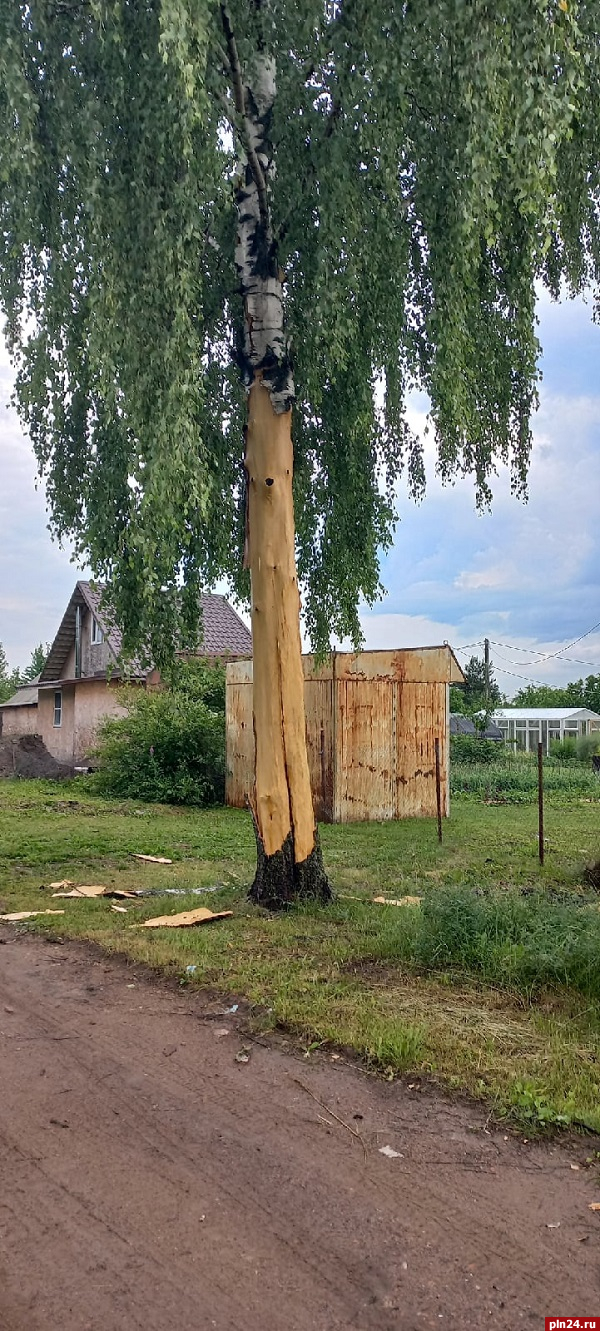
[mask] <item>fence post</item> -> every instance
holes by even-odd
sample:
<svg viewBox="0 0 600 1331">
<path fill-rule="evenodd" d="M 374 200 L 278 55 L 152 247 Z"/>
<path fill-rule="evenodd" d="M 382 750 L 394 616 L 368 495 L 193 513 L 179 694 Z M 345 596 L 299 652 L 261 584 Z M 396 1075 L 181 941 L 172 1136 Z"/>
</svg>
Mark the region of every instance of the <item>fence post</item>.
<svg viewBox="0 0 600 1331">
<path fill-rule="evenodd" d="M 541 741 L 538 744 L 538 827 L 539 861 L 542 866 L 544 863 L 544 802 L 543 779 L 543 745 Z"/>
<path fill-rule="evenodd" d="M 437 818 L 438 830 L 438 841 L 442 843 L 442 819 L 441 796 L 440 752 L 440 742 L 437 737 L 435 740 L 435 765 L 436 787 Z"/>
</svg>

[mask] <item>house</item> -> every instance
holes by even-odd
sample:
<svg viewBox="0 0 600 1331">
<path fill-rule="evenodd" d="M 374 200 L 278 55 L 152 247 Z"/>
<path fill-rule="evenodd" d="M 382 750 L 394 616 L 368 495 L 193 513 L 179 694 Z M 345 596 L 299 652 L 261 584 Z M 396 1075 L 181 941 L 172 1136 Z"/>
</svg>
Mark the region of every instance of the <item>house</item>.
<svg viewBox="0 0 600 1331">
<path fill-rule="evenodd" d="M 303 656 L 307 748 L 315 815 L 320 822 L 348 822 L 437 815 L 436 748 L 439 755 L 441 811 L 449 813 L 449 687 L 464 682 L 464 674 L 449 645 L 433 647 L 333 654 L 323 663 L 310 655 Z M 252 715 L 253 660 L 239 660 L 226 665 L 226 803 L 246 808 L 254 783 L 254 735 Z"/>
<path fill-rule="evenodd" d="M 550 743 L 555 740 L 577 739 L 584 735 L 600 730 L 600 715 L 587 708 L 568 707 L 526 708 L 507 707 L 495 710 L 493 719 L 502 732 L 505 742 L 518 750 L 529 751 L 537 751 L 538 745 L 541 741 L 545 754 L 549 752 Z"/>
<path fill-rule="evenodd" d="M 40 736 L 50 754 L 62 763 L 75 764 L 83 760 L 93 747 L 98 724 L 105 717 L 123 715 L 118 691 L 123 682 L 120 666 L 121 633 L 107 623 L 101 608 L 102 589 L 85 581 L 78 580 L 38 680 L 22 688 L 0 708 L 0 732 L 3 737 L 36 734 Z M 247 656 L 252 650 L 251 632 L 222 595 L 205 594 L 201 598 L 203 632 L 202 653 L 213 658 Z M 127 679 L 146 687 L 157 687 L 161 681 L 157 670 L 138 670 Z"/>
<path fill-rule="evenodd" d="M 37 718 L 38 690 L 39 674 L 36 678 L 19 687 L 13 696 L 0 706 L 0 736 L 5 737 L 17 737 L 24 734 L 31 734 L 36 732 Z"/>
</svg>

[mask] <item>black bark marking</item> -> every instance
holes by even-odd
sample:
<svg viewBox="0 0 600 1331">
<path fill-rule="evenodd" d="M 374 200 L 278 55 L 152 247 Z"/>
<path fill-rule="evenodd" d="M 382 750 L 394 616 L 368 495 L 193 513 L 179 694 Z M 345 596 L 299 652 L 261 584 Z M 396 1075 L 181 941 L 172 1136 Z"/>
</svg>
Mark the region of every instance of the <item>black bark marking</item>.
<svg viewBox="0 0 600 1331">
<path fill-rule="evenodd" d="M 289 834 L 280 850 L 270 856 L 266 855 L 256 820 L 252 812 L 257 848 L 257 868 L 255 878 L 249 892 L 249 898 L 256 904 L 270 910 L 285 910 L 299 900 L 312 900 L 324 905 L 333 902 L 333 892 L 324 868 L 318 833 L 315 833 L 315 845 L 309 856 L 299 864 L 294 863 L 294 848 L 293 835 Z"/>
</svg>

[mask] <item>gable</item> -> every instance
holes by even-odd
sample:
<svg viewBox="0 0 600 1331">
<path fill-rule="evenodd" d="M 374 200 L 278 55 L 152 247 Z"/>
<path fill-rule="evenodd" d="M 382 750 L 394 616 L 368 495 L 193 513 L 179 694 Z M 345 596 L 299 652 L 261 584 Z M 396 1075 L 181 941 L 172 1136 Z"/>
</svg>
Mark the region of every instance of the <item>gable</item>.
<svg viewBox="0 0 600 1331">
<path fill-rule="evenodd" d="M 78 609 L 81 615 L 82 635 L 82 676 L 104 675 L 109 666 L 118 662 L 122 644 L 122 636 L 119 629 L 108 624 L 101 610 L 102 588 L 80 579 L 75 587 L 40 676 L 40 684 L 75 678 L 75 635 Z M 199 649 L 201 654 L 212 656 L 250 656 L 252 652 L 252 634 L 224 595 L 206 593 L 201 596 L 202 639 Z M 91 637 L 91 627 L 94 618 L 103 633 L 103 643 L 95 645 Z"/>
</svg>

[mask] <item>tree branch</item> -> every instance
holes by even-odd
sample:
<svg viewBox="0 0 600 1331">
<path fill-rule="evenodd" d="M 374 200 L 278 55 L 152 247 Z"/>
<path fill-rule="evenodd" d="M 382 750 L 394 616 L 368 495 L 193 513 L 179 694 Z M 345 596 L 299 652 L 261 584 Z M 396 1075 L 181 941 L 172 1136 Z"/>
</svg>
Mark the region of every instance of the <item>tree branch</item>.
<svg viewBox="0 0 600 1331">
<path fill-rule="evenodd" d="M 246 101 L 242 70 L 229 11 L 225 5 L 221 3 L 220 8 L 227 49 L 229 66 L 231 71 L 234 101 L 242 129 L 243 143 L 257 188 L 261 218 L 263 225 L 267 226 L 269 222 L 269 211 L 268 196 L 265 176 L 257 154 L 252 144 L 251 126 L 246 111 Z"/>
</svg>

